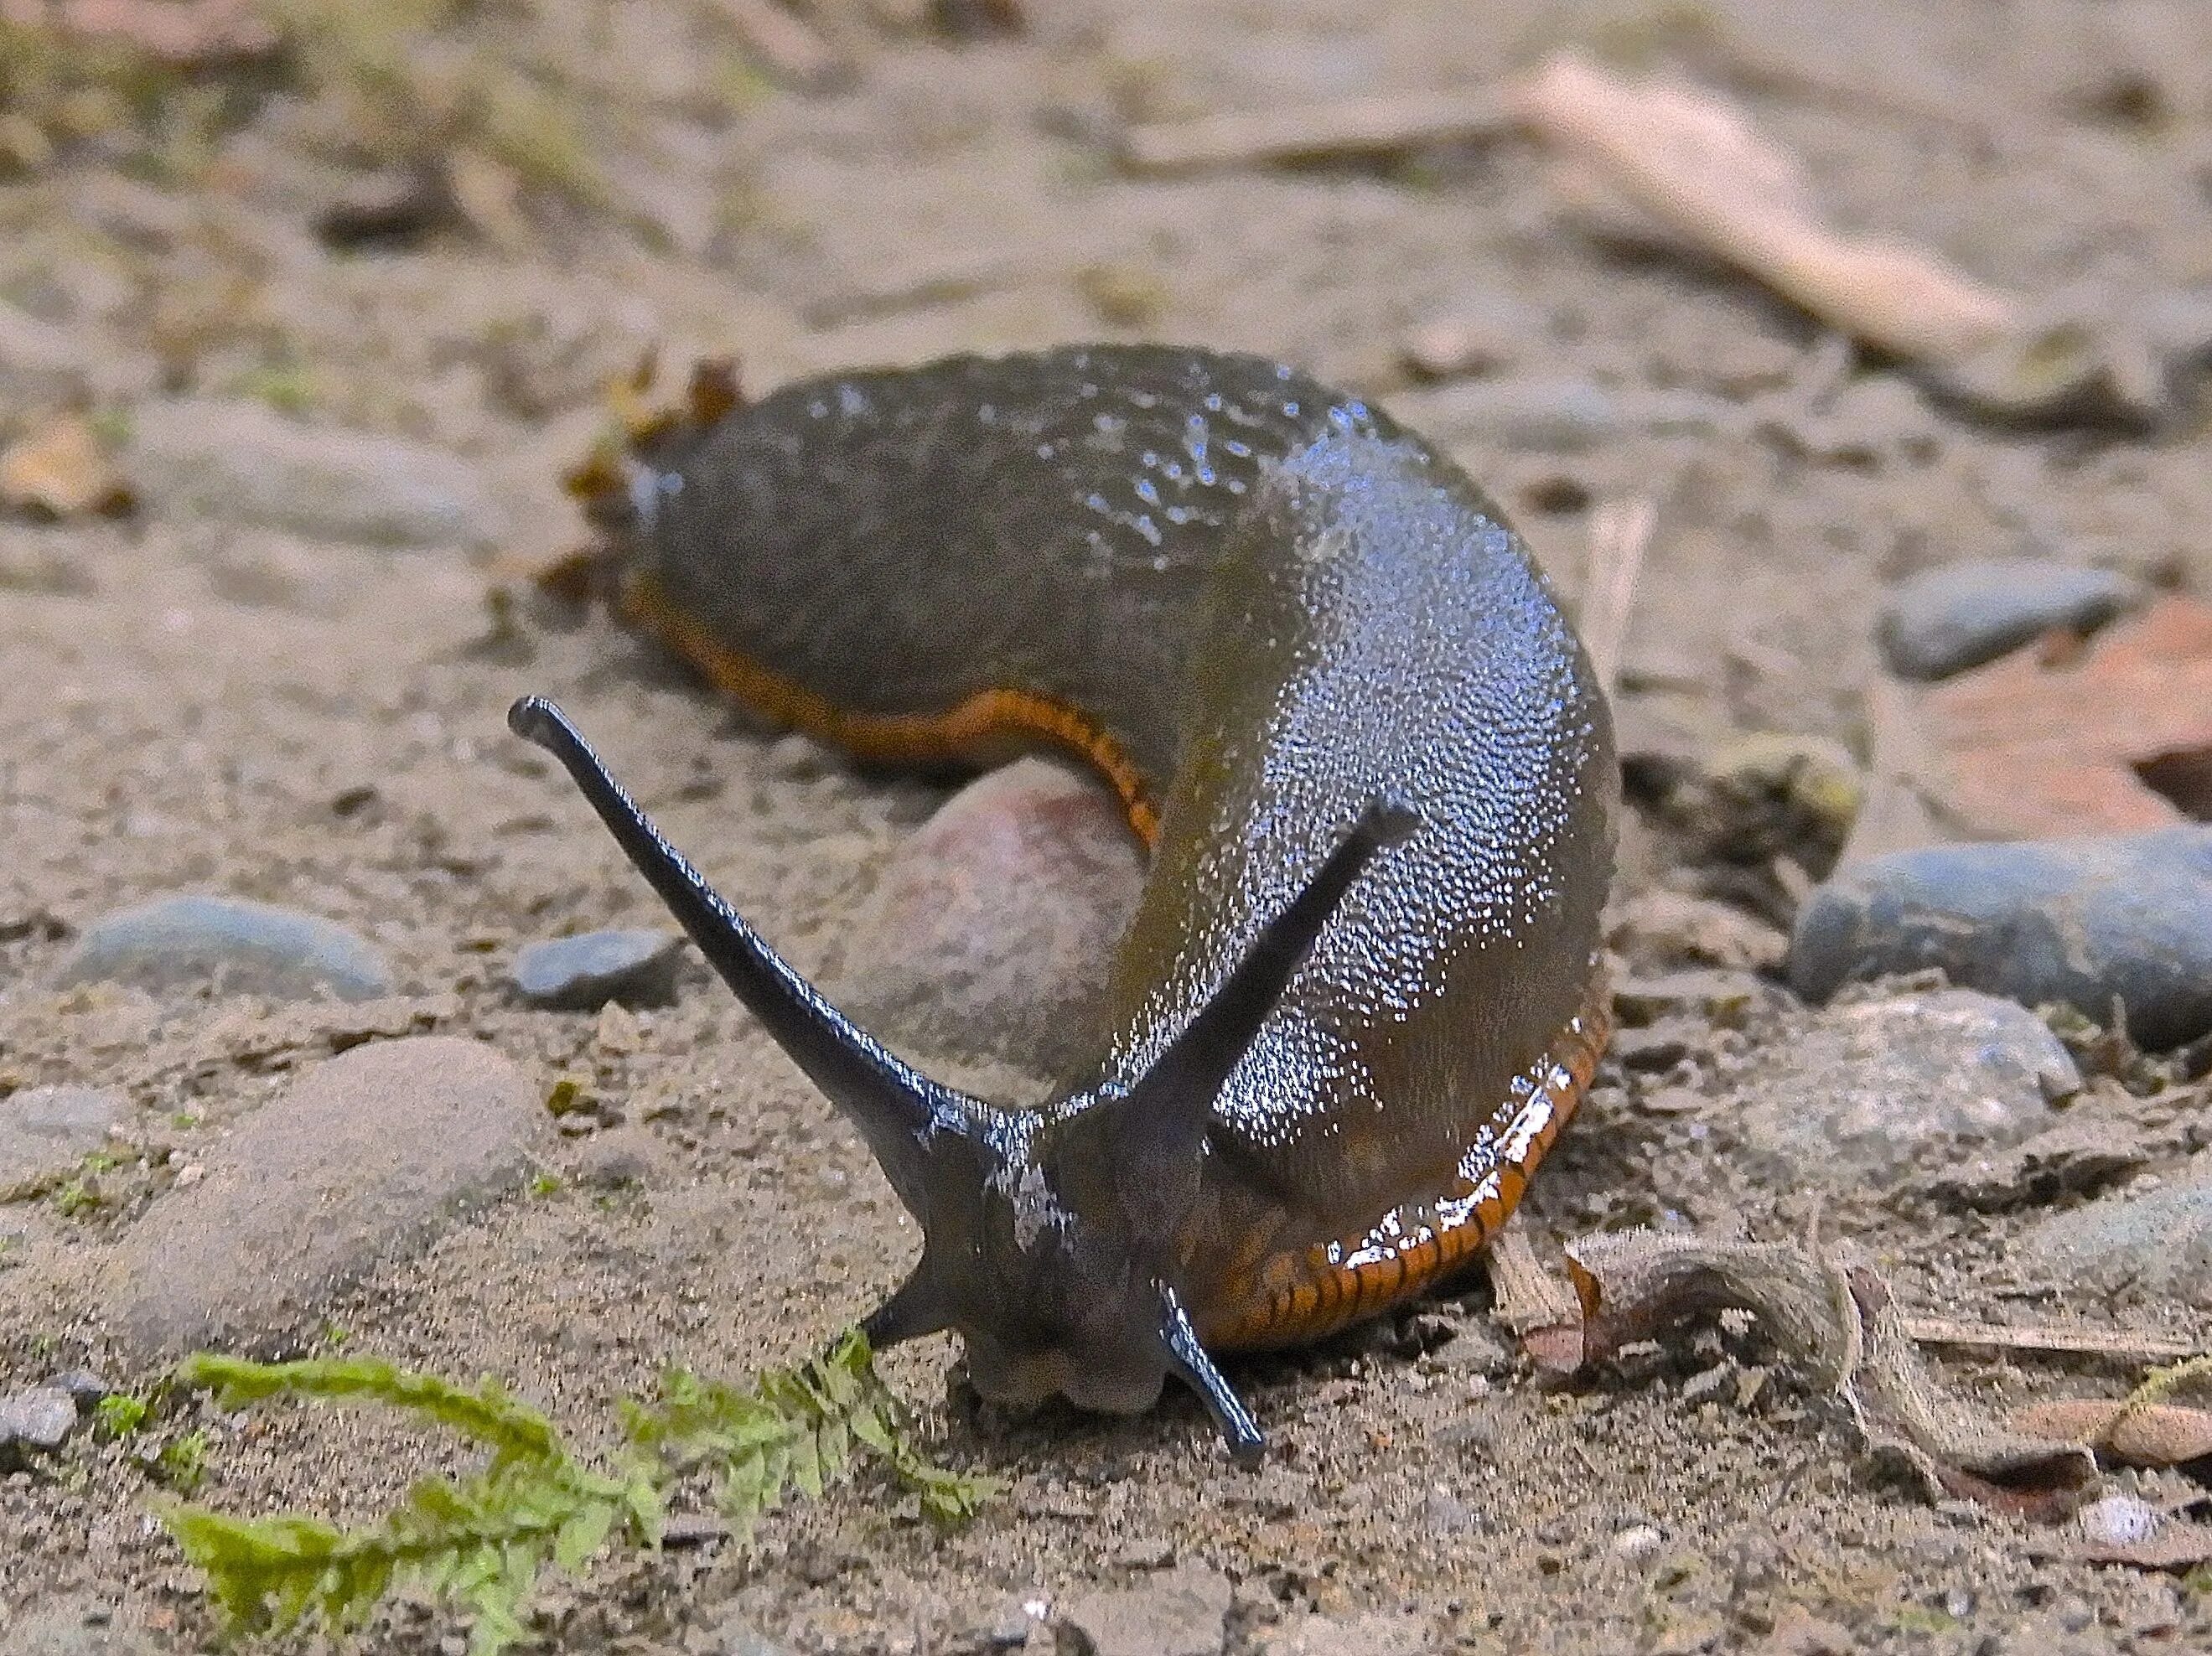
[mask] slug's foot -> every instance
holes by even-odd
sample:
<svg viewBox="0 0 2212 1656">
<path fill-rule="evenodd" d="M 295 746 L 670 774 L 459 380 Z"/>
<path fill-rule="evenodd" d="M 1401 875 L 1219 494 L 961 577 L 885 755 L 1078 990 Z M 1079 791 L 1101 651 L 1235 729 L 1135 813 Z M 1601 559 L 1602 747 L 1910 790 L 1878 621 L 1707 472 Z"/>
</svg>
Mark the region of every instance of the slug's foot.
<svg viewBox="0 0 2212 1656">
<path fill-rule="evenodd" d="M 1163 1289 L 1164 1310 L 1161 1332 L 1171 1371 L 1200 1396 L 1221 1430 L 1232 1459 L 1242 1466 L 1255 1465 L 1264 1452 L 1265 1440 L 1251 1415 L 1204 1349 L 1183 1307 L 1171 1289 Z"/>
</svg>

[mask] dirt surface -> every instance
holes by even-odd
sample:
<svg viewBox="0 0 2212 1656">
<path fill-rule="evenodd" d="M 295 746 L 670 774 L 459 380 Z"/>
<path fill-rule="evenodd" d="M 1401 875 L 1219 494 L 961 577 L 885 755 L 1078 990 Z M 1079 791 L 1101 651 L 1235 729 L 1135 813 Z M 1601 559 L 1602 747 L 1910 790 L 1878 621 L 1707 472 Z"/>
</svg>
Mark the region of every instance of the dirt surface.
<svg viewBox="0 0 2212 1656">
<path fill-rule="evenodd" d="M 1133 181 L 1105 145 L 1115 122 L 1486 82 L 1568 42 L 1663 62 L 1677 45 L 1805 161 L 1838 221 L 1908 237 L 2022 291 L 2178 287 L 2205 277 L 2212 172 L 2212 21 L 2191 4 L 1589 9 L 1030 0 L 1027 38 L 951 45 L 854 14 L 849 88 L 726 96 L 731 39 L 706 4 L 548 0 L 533 10 L 571 90 L 624 117 L 606 157 L 611 209 L 534 201 L 508 246 L 460 224 L 392 249 L 337 252 L 314 221 L 353 183 L 297 99 L 258 92 L 197 167 L 149 179 L 89 154 L 0 185 L 0 295 L 74 341 L 105 414 L 184 392 L 276 398 L 310 423 L 408 436 L 468 461 L 504 514 L 492 546 L 384 550 L 155 505 L 125 522 L 0 523 L 0 1094 L 56 1083 L 121 1089 L 137 1152 L 92 1204 L 14 1204 L 21 1269 L 0 1273 L 0 1375 L 15 1386 L 80 1365 L 131 1386 L 154 1374 L 111 1345 L 88 1266 L 295 1073 L 367 1036 L 432 1030 L 491 1042 L 539 1085 L 582 1076 L 623 1119 L 541 1149 L 560 1188 L 500 1201 L 325 1307 L 301 1336 L 460 1374 L 497 1373 L 589 1443 L 669 1360 L 733 1375 L 815 1348 L 900 1278 L 918 1240 L 859 1140 L 700 973 L 672 1008 L 620 1020 L 519 1008 L 503 974 L 522 942 L 662 915 L 551 768 L 502 728 L 516 694 L 556 694 L 726 894 L 806 970 L 852 971 L 842 943 L 890 853 L 945 797 L 938 783 L 854 773 L 805 742 L 759 731 L 606 622 L 558 628 L 487 606 L 491 556 L 550 557 L 581 537 L 557 480 L 605 422 L 601 385 L 640 355 L 736 355 L 756 389 L 814 371 L 1088 337 L 1158 337 L 1273 353 L 1376 397 L 1449 446 L 1504 503 L 1571 597 L 1581 589 L 1595 504 L 1648 495 L 1662 512 L 1626 649 L 1620 719 L 1632 741 L 1694 751 L 1751 730 L 1809 733 L 1863 752 L 1876 604 L 1890 582 L 1936 561 L 2033 551 L 2212 590 L 2212 475 L 2202 446 L 1989 432 L 1944 417 L 1748 283 L 1567 228 L 1534 153 L 1510 138 L 1397 161 Z M 941 1535 L 872 1483 L 768 1519 L 755 1540 L 607 1566 L 557 1594 L 544 1629 L 554 1649 L 722 1650 L 733 1613 L 800 1652 L 977 1650 L 1025 1599 L 1052 1608 L 1183 1560 L 1234 1583 L 1227 1647 L 1256 1652 L 1295 1614 L 1403 1613 L 1418 1649 L 1673 1651 L 1827 1647 L 1971 1652 L 2212 1648 L 2212 1601 L 2171 1577 L 2051 1561 L 2018 1521 L 1923 1494 L 1866 1459 L 1837 1406 L 1747 1336 L 1702 1334 L 1599 1379 L 1544 1386 L 1491 1324 L 1480 1277 L 1414 1318 L 1236 1373 L 1276 1448 L 1260 1471 L 1235 1471 L 1188 1396 L 1131 1422 L 978 1410 L 932 1339 L 883 1364 L 951 1459 L 1007 1477 L 1007 1494 L 966 1530 Z M 2069 1293 L 2014 1266 L 2008 1246 L 2045 1208 L 1977 1212 L 1925 1179 L 1808 1194 L 1732 1165 L 1727 1079 L 1750 1046 L 1790 1040 L 1810 1014 L 1774 989 L 1747 1013 L 1693 1014 L 1670 1108 L 1610 1066 L 1527 1204 L 1539 1240 L 1655 1220 L 1778 1240 L 1818 1223 L 1880 1261 L 1910 1307 L 2212 1338 L 2205 1313 Z M 362 1012 L 51 982 L 75 930 L 121 903 L 183 888 L 283 904 L 354 926 L 392 955 L 400 992 Z M 0 1608 L 100 1605 L 149 1650 L 207 1648 L 216 1623 L 145 1504 L 159 1492 L 126 1450 L 89 1434 L 0 1486 Z M 1455 312 L 1486 319 L 1507 379 L 1800 404 L 1810 437 L 1614 426 L 1571 449 L 1443 428 L 1398 362 L 1410 326 Z M 209 1421 L 208 1500 L 365 1514 L 452 1451 L 372 1416 L 276 1410 Z M 1942 1372 L 1978 1404 L 2127 1388 L 2130 1369 L 2094 1359 L 1964 1359 Z M 1680 841 L 1631 811 L 1616 897 L 1698 882 Z M 453 1650 L 453 1617 L 404 1604 L 371 1630 L 373 1648 Z M 1026 1097 L 1044 1080 L 969 1065 L 946 1078 Z M 639 1178 L 609 1186 L 599 1140 L 628 1148 Z M 27 394 L 3 410 L 13 435 L 44 416 Z M 1679 964 L 1629 937 L 1630 969 Z"/>
</svg>

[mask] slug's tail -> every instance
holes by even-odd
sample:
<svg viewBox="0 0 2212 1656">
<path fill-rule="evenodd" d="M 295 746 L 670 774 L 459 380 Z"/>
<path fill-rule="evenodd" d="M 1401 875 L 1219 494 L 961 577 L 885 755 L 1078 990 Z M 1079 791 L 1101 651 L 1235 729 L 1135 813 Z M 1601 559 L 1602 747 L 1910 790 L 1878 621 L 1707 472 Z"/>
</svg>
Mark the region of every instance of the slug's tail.
<svg viewBox="0 0 2212 1656">
<path fill-rule="evenodd" d="M 525 696 L 512 705 L 507 719 L 511 730 L 559 759 L 618 844 L 725 981 L 818 1089 L 860 1129 L 901 1198 L 918 1216 L 925 1210 L 927 1172 L 933 1142 L 942 1134 L 975 1137 L 990 1111 L 981 1101 L 936 1083 L 904 1063 L 837 1010 L 773 949 L 663 835 L 618 782 L 560 708 L 542 696 Z"/>
</svg>

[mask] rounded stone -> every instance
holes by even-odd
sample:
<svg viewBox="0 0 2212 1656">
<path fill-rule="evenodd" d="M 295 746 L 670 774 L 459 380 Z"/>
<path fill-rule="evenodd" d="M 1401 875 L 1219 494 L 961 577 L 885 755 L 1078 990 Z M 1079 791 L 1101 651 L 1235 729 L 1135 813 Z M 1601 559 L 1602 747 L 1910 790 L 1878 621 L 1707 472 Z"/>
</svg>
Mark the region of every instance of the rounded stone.
<svg viewBox="0 0 2212 1656">
<path fill-rule="evenodd" d="M 100 1275 L 99 1300 L 112 1329 L 140 1356 L 167 1355 L 216 1343 L 258 1345 L 317 1314 L 332 1291 L 426 1245 L 457 1217 L 519 1184 L 548 1122 L 535 1091 L 513 1063 L 480 1041 L 425 1035 L 372 1043 L 316 1065 L 240 1124 L 208 1155 L 204 1179 L 162 1196 L 114 1248 Z"/>
<path fill-rule="evenodd" d="M 1042 760 L 1023 759 L 966 786 L 895 852 L 847 947 L 840 998 L 870 1026 L 933 1053 L 995 1057 L 1033 1071 L 1054 1073 L 1089 1055 L 1117 944 L 1133 914 L 1143 879 L 1142 856 L 1109 792 L 1087 777 Z"/>
<path fill-rule="evenodd" d="M 2066 1048 L 2041 1021 L 2012 1002 L 1953 989 L 1832 1010 L 1794 1040 L 1765 1048 L 1741 1076 L 1734 1125 L 1746 1155 L 1762 1176 L 1826 1186 L 1877 1184 L 1899 1174 L 1932 1144 L 1954 1140 L 2004 1146 L 2051 1125 L 2052 1101 L 2080 1090 L 2082 1078 Z"/>
<path fill-rule="evenodd" d="M 632 1007 L 667 1005 L 673 1000 L 684 940 L 679 934 L 650 929 L 603 931 L 531 943 L 517 952 L 511 976 L 517 991 L 529 1004 L 545 1010 L 595 1010 L 612 1000 Z"/>
<path fill-rule="evenodd" d="M 0 1396 L 0 1458 L 20 1458 L 23 1451 L 51 1452 L 62 1447 L 79 1421 L 76 1402 L 69 1392 L 55 1386 L 40 1386 Z"/>
<path fill-rule="evenodd" d="M 392 970 L 382 953 L 356 933 L 331 921 L 298 911 L 245 900 L 195 894 L 166 895 L 101 916 L 87 925 L 56 975 L 60 986 L 111 980 L 158 992 L 205 986 L 218 993 L 252 993 L 279 999 L 301 999 L 326 992 L 344 1001 L 364 1000 L 393 992 Z"/>
<path fill-rule="evenodd" d="M 130 474 L 157 510 L 173 515 L 271 525 L 313 537 L 372 545 L 483 547 L 495 544 L 507 531 L 507 519 L 475 468 L 456 455 L 409 440 L 291 421 L 263 403 L 241 400 L 189 398 L 145 403 L 136 412 L 128 459 Z"/>
<path fill-rule="evenodd" d="M 1791 986 L 1808 1000 L 1823 1001 L 1847 981 L 1941 968 L 1953 982 L 2033 1005 L 2064 1003 L 2099 1022 L 2109 1022 L 2116 998 L 2124 1009 L 2130 1034 L 2144 1048 L 2160 1051 L 2212 1032 L 2212 828 L 2191 826 L 2126 836 L 1940 846 L 1893 852 L 1849 866 L 1816 890 L 1799 912 L 1790 949 Z"/>
<path fill-rule="evenodd" d="M 30 1087 L 0 1100 L 0 1186 L 8 1186 L 73 1162 L 82 1156 L 101 1148 L 125 1119 L 129 1107 L 124 1096 L 109 1089 L 66 1085 Z"/>
<path fill-rule="evenodd" d="M 2115 1194 L 2046 1219 L 2021 1239 L 2021 1250 L 2055 1284 L 2115 1294 L 2131 1289 L 2151 1299 L 2178 1299 L 2199 1307 L 2212 1308 L 2212 1155 L 2199 1155 L 2167 1182 L 2154 1189 Z"/>
<path fill-rule="evenodd" d="M 2056 628 L 2087 633 L 2139 605 L 2145 596 L 2141 584 L 2119 573 L 2031 558 L 1966 561 L 1929 569 L 1908 579 L 1894 591 L 1879 623 L 1879 637 L 1892 670 L 1905 678 L 1932 681 L 1986 663 Z"/>
</svg>

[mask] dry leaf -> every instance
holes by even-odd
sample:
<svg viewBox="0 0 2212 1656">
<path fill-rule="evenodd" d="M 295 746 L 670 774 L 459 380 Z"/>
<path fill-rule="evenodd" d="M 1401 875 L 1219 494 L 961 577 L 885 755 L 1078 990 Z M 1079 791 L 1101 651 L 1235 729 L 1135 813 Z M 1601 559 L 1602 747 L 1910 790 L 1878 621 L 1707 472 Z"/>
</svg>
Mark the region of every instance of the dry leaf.
<svg viewBox="0 0 2212 1656">
<path fill-rule="evenodd" d="M 133 504 L 132 493 L 110 461 L 88 422 L 80 416 L 64 416 L 23 438 L 0 454 L 0 506 L 53 519 L 64 519 L 89 515 L 116 515 L 129 511 Z"/>
<path fill-rule="evenodd" d="M 2212 804 L 2212 606 L 2170 596 L 2136 617 L 2112 623 L 2072 660 L 2054 664 L 2023 651 L 1948 681 L 1921 697 L 1917 713 L 1931 750 L 1927 789 L 1944 814 L 1984 838 L 2036 838 L 2136 832 L 2180 824 L 2191 819 L 2171 795 L 2190 801 L 2198 811 Z"/>
<path fill-rule="evenodd" d="M 1673 240 L 1751 274 L 1812 313 L 1857 338 L 1905 357 L 1939 362 L 1966 362 L 2000 344 L 2016 324 L 2020 305 L 2013 295 L 1979 282 L 1934 256 L 1898 242 L 1844 238 L 1821 223 L 1807 181 L 1793 158 L 1759 136 L 1739 112 L 1716 97 L 1678 83 L 1623 82 L 1572 54 L 1559 54 L 1515 85 L 1510 94 L 1516 115 L 1577 169 L 1583 194 L 1593 187 L 1644 215 Z"/>
<path fill-rule="evenodd" d="M 2126 1463 L 2146 1467 L 2166 1467 L 2212 1456 L 2212 1410 L 2171 1404 L 2129 1404 L 2123 1400 L 2069 1399 L 2027 1405 L 2014 1410 L 2009 1418 L 2015 1429 L 2034 1435 L 2096 1447 Z"/>
<path fill-rule="evenodd" d="M 1644 1231 L 1584 1237 L 1566 1250 L 1587 1316 L 1582 1331 L 1586 1357 L 1599 1359 L 1697 1313 L 1733 1307 L 1752 1310 L 1778 1348 L 1807 1363 L 1848 1405 L 1870 1450 L 1908 1465 L 1931 1495 L 1969 1498 L 1997 1510 L 2047 1521 L 2071 1513 L 2096 1479 L 2094 1459 L 2087 1449 L 2008 1431 L 1941 1390 L 1929 1376 L 1882 1279 L 1869 1269 L 1844 1267 L 1795 1246 L 1717 1241 Z"/>
<path fill-rule="evenodd" d="M 1570 202 L 1615 231 L 1683 248 L 1744 271 L 1817 318 L 1854 338 L 1919 365 L 1928 391 L 1953 407 L 1983 418 L 2014 424 L 2099 424 L 2144 431 L 2172 425 L 2186 415 L 2212 362 L 2212 295 L 2191 291 L 2124 299 L 2107 285 L 2031 299 L 1978 281 L 1931 252 L 1891 239 L 1845 236 L 1825 224 L 1801 167 L 1724 100 L 1692 87 L 1655 79 L 1630 83 L 1566 52 L 1512 84 L 1507 98 L 1514 116 L 1552 148 L 1559 160 L 1558 184 Z"/>
<path fill-rule="evenodd" d="M 1555 1374 L 1571 1374 L 1583 1361 L 1583 1313 L 1573 1289 L 1543 1265 L 1529 1241 L 1525 1227 L 1516 1215 L 1490 1243 L 1487 1257 L 1494 1297 L 1493 1318 L 1517 1338 L 1523 1350 L 1541 1371 Z"/>
</svg>

